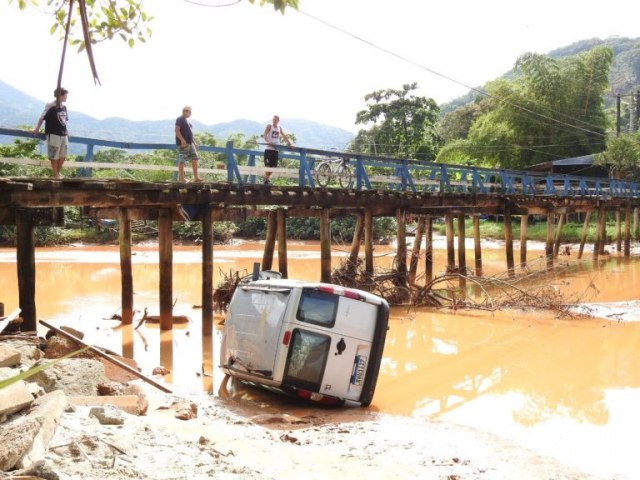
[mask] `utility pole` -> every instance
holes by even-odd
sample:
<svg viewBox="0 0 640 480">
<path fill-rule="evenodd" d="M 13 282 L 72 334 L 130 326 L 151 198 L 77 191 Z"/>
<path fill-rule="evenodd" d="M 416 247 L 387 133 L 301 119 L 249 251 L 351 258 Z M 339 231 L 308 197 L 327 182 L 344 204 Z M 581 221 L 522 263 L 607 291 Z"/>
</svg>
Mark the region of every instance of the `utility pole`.
<svg viewBox="0 0 640 480">
<path fill-rule="evenodd" d="M 621 99 L 620 94 L 616 94 L 616 136 L 620 136 L 621 124 Z"/>
<path fill-rule="evenodd" d="M 636 120 L 635 125 L 634 132 L 638 131 L 638 125 L 640 117 L 640 90 L 636 90 L 636 99 L 635 110 L 636 114 L 635 116 Z"/>
</svg>

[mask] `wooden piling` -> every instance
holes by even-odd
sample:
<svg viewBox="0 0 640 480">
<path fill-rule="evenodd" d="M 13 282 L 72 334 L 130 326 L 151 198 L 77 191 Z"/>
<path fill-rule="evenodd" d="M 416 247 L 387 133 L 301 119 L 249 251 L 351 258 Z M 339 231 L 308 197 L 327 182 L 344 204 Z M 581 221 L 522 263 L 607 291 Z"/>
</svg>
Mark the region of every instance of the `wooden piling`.
<svg viewBox="0 0 640 480">
<path fill-rule="evenodd" d="M 203 337 L 211 335 L 213 330 L 213 314 L 214 310 L 213 293 L 214 288 L 213 283 L 213 267 L 214 239 L 212 215 L 212 210 L 210 206 L 205 206 L 202 211 L 202 307 L 202 324 L 201 328 Z"/>
<path fill-rule="evenodd" d="M 640 240 L 640 208 L 636 207 L 635 209 L 634 207 L 633 219 L 633 223 L 632 227 L 633 233 L 633 238 L 636 242 Z"/>
<path fill-rule="evenodd" d="M 351 248 L 350 250 L 349 261 L 352 265 L 356 265 L 358 260 L 360 246 L 362 239 L 364 228 L 364 216 L 362 213 L 358 213 L 356 218 L 356 222 L 353 235 Z"/>
<path fill-rule="evenodd" d="M 553 255 L 554 261 L 558 257 L 563 230 L 566 220 L 566 213 L 562 213 L 559 217 L 558 226 L 555 233 L 555 237 Z"/>
<path fill-rule="evenodd" d="M 472 219 L 473 221 L 474 243 L 475 265 L 475 276 L 481 277 L 483 273 L 482 270 L 482 253 L 481 246 L 480 223 L 480 215 L 473 215 Z"/>
<path fill-rule="evenodd" d="M 159 249 L 159 295 L 160 317 L 160 330 L 171 330 L 173 325 L 173 312 L 172 269 L 173 263 L 172 246 L 172 210 L 163 208 L 159 210 L 158 227 Z"/>
<path fill-rule="evenodd" d="M 267 226 L 263 256 L 261 270 L 271 270 L 272 268 L 276 236 L 277 222 L 276 213 L 273 211 L 269 211 L 267 219 Z"/>
<path fill-rule="evenodd" d="M 365 271 L 367 275 L 372 276 L 374 272 L 373 255 L 373 218 L 372 213 L 370 209 L 366 209 L 364 213 L 364 226 L 365 248 Z"/>
<path fill-rule="evenodd" d="M 407 266 L 407 256 L 406 233 L 406 218 L 405 209 L 400 208 L 396 210 L 396 216 L 397 230 L 396 235 L 397 241 L 396 270 L 398 275 L 398 279 L 401 285 L 407 285 L 407 275 L 408 271 Z"/>
<path fill-rule="evenodd" d="M 286 211 L 283 209 L 277 209 L 277 231 L 278 253 L 279 272 L 282 274 L 282 278 L 288 278 L 288 269 L 287 248 L 286 225 Z"/>
<path fill-rule="evenodd" d="M 457 218 L 458 222 L 458 270 L 460 274 L 459 281 L 459 285 L 463 299 L 466 295 L 466 279 L 465 275 L 467 275 L 466 266 L 466 255 L 465 240 L 466 236 L 465 231 L 465 214 L 458 214 Z"/>
<path fill-rule="evenodd" d="M 433 220 L 431 215 L 425 216 L 425 226 L 426 230 L 425 241 L 425 284 L 428 284 L 433 278 Z"/>
<path fill-rule="evenodd" d="M 520 220 L 520 268 L 526 268 L 527 264 L 527 239 L 528 219 L 528 215 L 521 215 Z"/>
<path fill-rule="evenodd" d="M 603 216 L 602 221 L 600 225 L 601 231 L 599 246 L 599 254 L 604 256 L 605 252 L 605 247 L 608 242 L 607 234 L 606 229 L 607 218 L 608 214 L 606 210 L 605 211 L 603 207 Z"/>
<path fill-rule="evenodd" d="M 19 296 L 19 306 L 23 323 L 21 327 L 22 331 L 36 331 L 37 327 L 35 293 L 36 272 L 35 267 L 35 231 L 31 216 L 31 212 L 27 209 L 16 209 L 16 216 L 17 269 Z"/>
<path fill-rule="evenodd" d="M 426 226 L 426 221 L 424 217 L 420 217 L 416 228 L 414 241 L 413 243 L 408 277 L 408 281 L 411 285 L 415 284 L 415 280 L 417 275 L 417 269 L 419 260 L 422 241 L 424 234 Z"/>
<path fill-rule="evenodd" d="M 320 241 L 321 275 L 320 282 L 330 283 L 331 279 L 331 231 L 330 208 L 322 208 L 320 216 Z"/>
<path fill-rule="evenodd" d="M 455 271 L 455 260 L 454 239 L 454 235 L 453 218 L 452 214 L 445 214 L 445 228 L 447 251 L 447 264 L 446 271 L 449 273 Z"/>
<path fill-rule="evenodd" d="M 622 251 L 622 239 L 621 216 L 620 208 L 616 208 L 615 213 L 615 219 L 616 225 L 615 227 L 616 249 L 617 253 Z"/>
<path fill-rule="evenodd" d="M 553 248 L 554 232 L 555 214 L 552 212 L 547 212 L 547 230 L 545 250 L 546 260 L 546 264 L 547 268 L 552 267 L 553 265 Z"/>
<path fill-rule="evenodd" d="M 133 286 L 131 242 L 131 224 L 128 213 L 127 208 L 119 208 L 118 211 L 120 260 L 121 276 L 121 321 L 123 325 L 128 325 L 132 323 L 133 317 Z"/>
<path fill-rule="evenodd" d="M 605 221 L 605 216 L 606 214 L 604 209 L 601 205 L 598 210 L 598 215 L 594 243 L 593 259 L 598 260 L 601 250 L 601 246 L 604 242 L 602 235 L 603 229 L 602 227 Z"/>
<path fill-rule="evenodd" d="M 504 213 L 504 227 L 505 243 L 506 253 L 507 269 L 509 277 L 515 277 L 515 270 L 513 248 L 513 241 L 512 220 L 510 210 L 507 206 Z"/>
<path fill-rule="evenodd" d="M 624 244 L 624 257 L 630 257 L 630 251 L 631 229 L 631 207 L 628 202 L 625 207 L 625 221 Z"/>
<path fill-rule="evenodd" d="M 578 255 L 578 259 L 581 259 L 583 254 L 585 243 L 588 235 L 589 229 L 589 225 L 591 213 L 590 210 L 585 213 L 585 216 L 582 230 L 580 243 Z"/>
</svg>

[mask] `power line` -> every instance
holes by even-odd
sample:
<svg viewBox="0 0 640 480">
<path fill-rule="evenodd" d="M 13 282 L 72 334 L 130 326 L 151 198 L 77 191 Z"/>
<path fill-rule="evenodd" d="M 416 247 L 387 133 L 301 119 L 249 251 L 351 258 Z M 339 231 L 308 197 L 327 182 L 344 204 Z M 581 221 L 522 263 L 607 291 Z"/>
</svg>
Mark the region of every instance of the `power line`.
<svg viewBox="0 0 640 480">
<path fill-rule="evenodd" d="M 587 129 L 579 126 L 570 124 L 534 111 L 530 109 L 514 103 L 508 100 L 499 98 L 487 92 L 475 87 L 470 86 L 458 80 L 429 68 L 404 56 L 379 45 L 369 40 L 365 39 L 342 28 L 332 24 L 327 21 L 298 9 L 297 12 L 332 29 L 344 34 L 398 59 L 406 63 L 410 64 L 426 71 L 432 74 L 476 92 L 484 96 L 504 102 L 514 107 L 530 114 L 563 126 L 579 130 L 591 134 L 605 137 L 604 133 Z M 568 116 L 560 112 L 553 112 L 566 117 L 571 118 L 575 121 L 590 125 L 586 122 L 582 122 L 579 120 Z"/>
<path fill-rule="evenodd" d="M 222 4 L 205 3 L 196 1 L 194 0 L 183 0 L 183 2 L 203 7 L 211 7 L 215 8 L 224 7 L 228 7 L 233 6 L 238 4 L 243 0 L 236 0 L 230 3 Z"/>
</svg>

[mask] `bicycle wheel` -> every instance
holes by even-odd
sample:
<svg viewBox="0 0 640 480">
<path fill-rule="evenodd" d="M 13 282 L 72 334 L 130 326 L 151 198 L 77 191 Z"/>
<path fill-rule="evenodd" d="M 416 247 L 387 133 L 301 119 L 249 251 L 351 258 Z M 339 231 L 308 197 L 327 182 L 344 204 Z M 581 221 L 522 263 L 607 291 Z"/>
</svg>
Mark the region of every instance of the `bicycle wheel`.
<svg viewBox="0 0 640 480">
<path fill-rule="evenodd" d="M 318 185 L 322 187 L 326 187 L 330 183 L 332 176 L 331 165 L 327 162 L 321 162 L 317 167 L 315 171 L 315 177 Z"/>
<path fill-rule="evenodd" d="M 352 173 L 351 168 L 347 165 L 342 165 L 338 167 L 337 174 L 339 183 L 341 187 L 346 189 L 351 188 L 352 184 Z"/>
</svg>

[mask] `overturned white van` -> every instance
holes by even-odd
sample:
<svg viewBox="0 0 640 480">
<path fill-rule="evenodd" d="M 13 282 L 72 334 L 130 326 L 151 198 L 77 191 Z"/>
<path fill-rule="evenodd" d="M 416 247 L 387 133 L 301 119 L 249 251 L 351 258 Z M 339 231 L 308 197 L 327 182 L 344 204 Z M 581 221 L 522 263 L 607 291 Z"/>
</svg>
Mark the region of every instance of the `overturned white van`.
<svg viewBox="0 0 640 480">
<path fill-rule="evenodd" d="M 258 280 L 248 279 L 238 285 L 230 303 L 225 322 L 221 350 L 220 365 L 224 372 L 241 380 L 304 399 L 327 404 L 370 405 L 374 394 L 388 326 L 389 306 L 385 300 L 370 293 L 329 284 L 280 279 L 278 274 L 272 275 L 264 271 Z"/>
</svg>

